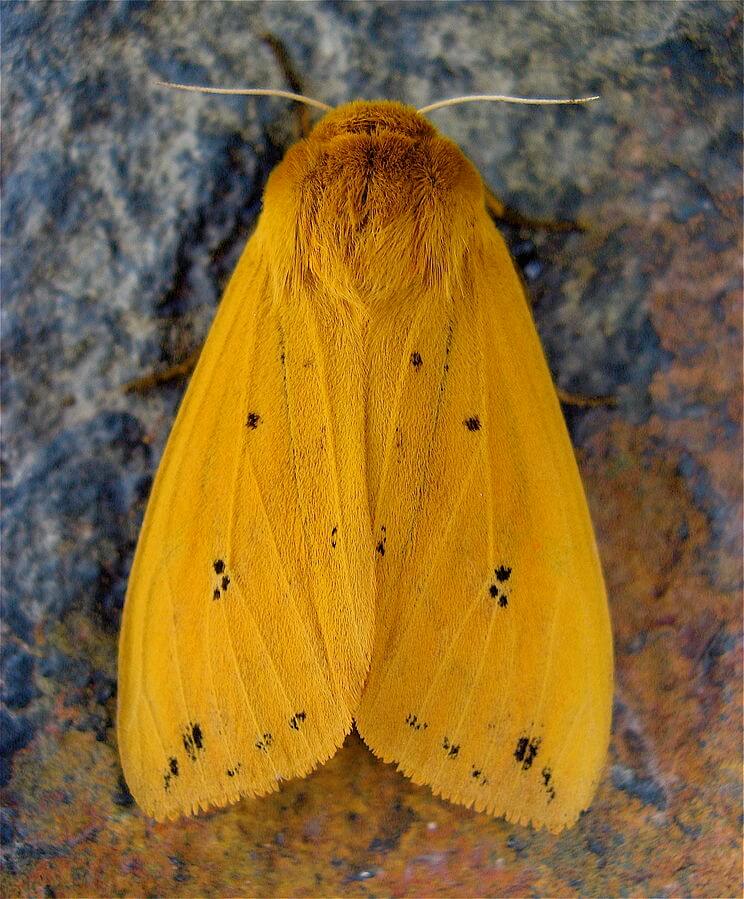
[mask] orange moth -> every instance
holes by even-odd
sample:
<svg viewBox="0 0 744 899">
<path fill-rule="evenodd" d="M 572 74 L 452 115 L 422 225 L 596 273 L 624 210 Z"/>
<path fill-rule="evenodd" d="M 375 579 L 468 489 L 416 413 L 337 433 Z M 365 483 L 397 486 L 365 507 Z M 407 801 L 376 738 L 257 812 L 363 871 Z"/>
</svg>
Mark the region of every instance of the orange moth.
<svg viewBox="0 0 744 899">
<path fill-rule="evenodd" d="M 306 774 L 334 754 L 354 725 L 373 752 L 442 797 L 513 821 L 560 831 L 588 807 L 600 778 L 608 743 L 613 679 L 611 634 L 605 590 L 589 514 L 565 424 L 518 275 L 484 204 L 484 184 L 468 159 L 415 108 L 385 101 L 351 103 L 327 112 L 308 137 L 291 148 L 266 185 L 263 212 L 226 290 L 168 442 L 152 492 L 131 573 L 120 640 L 118 737 L 125 778 L 142 809 L 161 820 L 275 791 L 281 781 Z"/>
</svg>

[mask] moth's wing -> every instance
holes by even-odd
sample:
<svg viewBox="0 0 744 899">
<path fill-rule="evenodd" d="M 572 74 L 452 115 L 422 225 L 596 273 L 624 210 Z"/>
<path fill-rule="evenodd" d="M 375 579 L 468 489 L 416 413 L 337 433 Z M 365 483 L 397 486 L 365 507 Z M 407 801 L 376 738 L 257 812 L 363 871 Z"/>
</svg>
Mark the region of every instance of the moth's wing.
<svg viewBox="0 0 744 899">
<path fill-rule="evenodd" d="M 373 751 L 445 798 L 516 821 L 558 830 L 572 823 L 592 799 L 605 759 L 611 718 L 612 650 L 606 595 L 587 506 L 567 431 L 519 279 L 501 238 L 489 222 L 479 224 L 484 250 L 472 252 L 463 274 L 438 296 L 425 296 L 379 325 L 372 353 L 368 432 L 369 485 L 377 554 L 376 636 L 371 667 L 356 719 L 359 731 Z"/>
<path fill-rule="evenodd" d="M 119 651 L 118 739 L 126 781 L 141 808 L 160 820 L 277 789 L 278 781 L 304 774 L 334 753 L 348 731 L 369 664 L 373 627 L 374 570 L 363 454 L 363 409 L 358 400 L 361 378 L 361 329 L 352 316 L 324 315 L 322 302 L 293 289 L 270 269 L 271 253 L 258 228 L 228 286 L 169 439 L 148 506 L 130 578 Z"/>
</svg>

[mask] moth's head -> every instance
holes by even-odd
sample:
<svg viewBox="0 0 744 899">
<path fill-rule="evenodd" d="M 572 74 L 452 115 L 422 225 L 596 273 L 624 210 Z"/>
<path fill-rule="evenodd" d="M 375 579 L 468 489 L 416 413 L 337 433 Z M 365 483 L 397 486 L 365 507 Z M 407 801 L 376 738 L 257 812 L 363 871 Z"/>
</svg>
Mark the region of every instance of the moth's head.
<svg viewBox="0 0 744 899">
<path fill-rule="evenodd" d="M 397 102 L 380 100 L 381 101 L 357 101 L 342 105 L 328 112 L 316 126 L 309 139 L 324 142 L 351 135 L 358 135 L 363 138 L 373 136 L 391 138 L 395 136 L 411 140 L 423 140 L 435 138 L 437 133 L 431 123 L 414 108 Z"/>
<path fill-rule="evenodd" d="M 452 191 L 479 199 L 481 188 L 480 178 L 457 146 L 439 134 L 432 124 L 414 108 L 392 101 L 355 101 L 328 112 L 296 150 L 303 170 L 296 172 L 308 200 L 321 199 L 306 194 L 323 193 L 338 200 L 336 214 L 348 214 L 359 224 L 361 216 L 381 226 L 390 215 L 402 214 L 412 202 L 419 206 L 451 199 Z"/>
<path fill-rule="evenodd" d="M 426 277 L 435 268 L 439 270 L 462 251 L 479 213 L 483 214 L 483 185 L 478 173 L 456 145 L 444 137 L 414 108 L 390 101 L 356 101 L 331 110 L 319 121 L 308 138 L 291 148 L 270 179 L 265 193 L 264 216 L 274 231 L 284 230 L 286 246 L 294 248 L 310 273 L 350 271 L 357 282 L 360 270 L 390 274 L 390 268 L 404 267 L 408 275 Z"/>
</svg>

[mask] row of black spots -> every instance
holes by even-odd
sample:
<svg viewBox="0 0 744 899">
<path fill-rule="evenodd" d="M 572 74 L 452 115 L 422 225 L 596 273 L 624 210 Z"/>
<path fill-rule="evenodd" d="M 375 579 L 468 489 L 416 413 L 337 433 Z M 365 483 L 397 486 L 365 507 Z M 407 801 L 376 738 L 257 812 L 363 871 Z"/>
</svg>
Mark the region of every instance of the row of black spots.
<svg viewBox="0 0 744 899">
<path fill-rule="evenodd" d="M 448 324 L 447 336 L 445 346 L 445 359 L 443 367 L 443 376 L 440 382 L 439 388 L 440 400 L 445 391 L 448 372 L 449 372 L 449 358 L 452 346 L 454 325 L 451 320 Z"/>
<path fill-rule="evenodd" d="M 445 356 L 444 373 L 448 372 L 449 368 L 449 359 L 453 342 L 454 332 L 454 323 L 451 319 L 448 323 L 447 336 L 445 346 Z"/>
<path fill-rule="evenodd" d="M 494 599 L 498 599 L 499 606 L 503 608 L 508 607 L 508 595 L 503 586 L 509 579 L 512 572 L 512 568 L 504 565 L 501 565 L 494 569 L 494 580 L 489 587 L 489 594 Z"/>
<path fill-rule="evenodd" d="M 301 727 L 306 720 L 307 716 L 304 710 L 295 713 L 289 720 L 289 727 L 295 731 L 299 731 Z"/>
<path fill-rule="evenodd" d="M 485 775 L 481 769 L 474 765 L 472 765 L 470 774 L 471 778 L 475 781 L 481 786 L 488 785 L 489 781 L 488 777 Z"/>
<path fill-rule="evenodd" d="M 419 721 L 416 715 L 410 714 L 405 718 L 405 723 L 412 729 L 416 731 L 424 730 L 428 729 L 428 723 L 423 721 Z"/>
<path fill-rule="evenodd" d="M 185 751 L 192 762 L 196 762 L 197 757 L 197 753 L 204 750 L 204 744 L 203 735 L 201 727 L 198 723 L 189 724 L 182 735 L 182 739 Z"/>
<path fill-rule="evenodd" d="M 541 742 L 540 738 L 531 738 L 528 736 L 523 736 L 518 739 L 516 748 L 513 755 L 516 760 L 521 766 L 522 770 L 530 770 L 534 760 L 538 753 L 539 747 Z"/>
<path fill-rule="evenodd" d="M 252 411 L 248 413 L 246 422 L 246 426 L 250 429 L 254 430 L 258 427 L 262 420 L 260 415 L 256 411 Z"/>
<path fill-rule="evenodd" d="M 179 773 L 179 769 L 178 762 L 176 757 L 170 757 L 168 761 L 168 768 L 164 774 L 164 788 L 165 792 L 168 792 L 170 788 L 170 784 L 173 777 L 178 777 Z"/>
<path fill-rule="evenodd" d="M 216 586 L 214 587 L 212 596 L 213 600 L 219 600 L 227 591 L 230 582 L 230 578 L 226 571 L 225 562 L 221 559 L 216 559 L 213 563 L 214 572 L 217 577 Z"/>
<path fill-rule="evenodd" d="M 463 423 L 469 432 L 478 432 L 481 428 L 481 423 L 480 418 L 476 415 L 474 415 L 465 419 Z"/>
<path fill-rule="evenodd" d="M 232 768 L 228 768 L 225 772 L 227 776 L 232 778 L 238 774 L 242 766 L 243 765 L 239 762 Z"/>
<path fill-rule="evenodd" d="M 331 546 L 335 549 L 337 545 L 338 530 L 337 526 L 334 526 L 331 531 Z"/>
<path fill-rule="evenodd" d="M 458 756 L 460 748 L 460 744 L 452 744 L 446 735 L 443 739 L 442 748 L 446 751 L 448 759 L 454 759 Z"/>
<path fill-rule="evenodd" d="M 382 525 L 380 529 L 380 539 L 376 547 L 376 551 L 380 556 L 384 556 L 386 551 L 386 542 L 387 538 L 386 533 L 386 526 Z"/>
<path fill-rule="evenodd" d="M 273 743 L 273 737 L 271 733 L 264 733 L 255 743 L 256 749 L 265 753 L 267 752 Z"/>
<path fill-rule="evenodd" d="M 552 777 L 552 770 L 548 767 L 544 767 L 541 772 L 543 782 L 548 798 L 548 803 L 552 802 L 555 798 L 556 793 Z"/>
<path fill-rule="evenodd" d="M 414 369 L 418 371 L 423 364 L 423 359 L 418 351 L 413 351 L 410 357 L 410 362 Z"/>
</svg>

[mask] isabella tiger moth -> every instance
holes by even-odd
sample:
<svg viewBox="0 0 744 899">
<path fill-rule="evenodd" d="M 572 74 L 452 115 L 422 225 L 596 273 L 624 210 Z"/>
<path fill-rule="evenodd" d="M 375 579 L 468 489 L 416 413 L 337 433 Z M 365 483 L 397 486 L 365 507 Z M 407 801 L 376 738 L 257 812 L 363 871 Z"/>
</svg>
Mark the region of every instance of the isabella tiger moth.
<svg viewBox="0 0 744 899">
<path fill-rule="evenodd" d="M 232 276 L 174 425 L 151 495 L 129 582 L 119 653 L 118 738 L 125 777 L 139 805 L 160 820 L 274 791 L 281 781 L 306 774 L 334 753 L 354 724 L 373 752 L 443 797 L 513 821 L 559 830 L 573 823 L 592 800 L 606 754 L 611 717 L 612 649 L 606 595 L 587 506 L 561 411 L 517 272 L 484 206 L 484 185 L 471 163 L 416 110 L 394 102 L 354 102 L 327 113 L 308 138 L 293 146 L 268 181 L 261 218 Z"/>
</svg>

